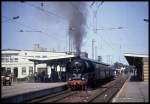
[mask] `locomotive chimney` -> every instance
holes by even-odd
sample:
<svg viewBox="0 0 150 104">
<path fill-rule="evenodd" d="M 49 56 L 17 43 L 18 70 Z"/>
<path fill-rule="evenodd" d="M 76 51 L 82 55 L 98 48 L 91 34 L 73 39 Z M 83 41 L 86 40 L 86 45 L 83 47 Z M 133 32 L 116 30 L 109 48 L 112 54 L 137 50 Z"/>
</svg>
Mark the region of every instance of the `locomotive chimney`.
<svg viewBox="0 0 150 104">
<path fill-rule="evenodd" d="M 76 52 L 76 57 L 80 57 L 80 50 L 78 48 Z"/>
</svg>

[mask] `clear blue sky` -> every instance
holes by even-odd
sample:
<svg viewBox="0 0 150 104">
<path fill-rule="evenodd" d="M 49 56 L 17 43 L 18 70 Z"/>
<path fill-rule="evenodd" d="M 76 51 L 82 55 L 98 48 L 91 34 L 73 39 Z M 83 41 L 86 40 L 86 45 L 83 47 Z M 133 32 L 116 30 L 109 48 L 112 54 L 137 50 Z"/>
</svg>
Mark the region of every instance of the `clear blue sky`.
<svg viewBox="0 0 150 104">
<path fill-rule="evenodd" d="M 85 11 L 87 14 L 87 34 L 83 41 L 83 44 L 81 50 L 88 52 L 90 59 L 92 56 L 92 39 L 96 40 L 94 44 L 97 48 L 97 54 L 102 56 L 104 62 L 108 62 L 108 54 L 113 62 L 119 61 L 119 55 L 122 63 L 127 63 L 122 53 L 131 53 L 144 54 L 148 54 L 148 22 L 143 21 L 144 19 L 148 19 L 148 2 L 105 2 L 98 8 L 100 2 L 96 2 L 91 6 L 92 2 L 87 2 L 87 11 Z M 41 5 L 41 2 L 23 2 L 25 3 L 17 2 L 2 2 L 2 49 L 10 48 L 15 49 L 28 50 L 32 49 L 32 45 L 35 43 L 39 43 L 42 46 L 46 48 L 51 51 L 54 47 L 56 51 L 61 51 L 68 50 L 68 22 L 67 17 L 63 14 L 65 14 L 65 10 L 61 9 L 55 2 L 44 2 L 43 8 Z M 97 22 L 94 22 L 93 21 L 93 14 L 97 9 L 97 16 L 94 20 L 97 18 Z M 19 32 L 20 30 L 29 31 L 41 31 L 45 33 L 35 32 Z M 7 21 L 9 19 L 16 16 L 19 16 L 19 19 Z M 92 31 L 94 27 L 94 30 L 97 23 L 97 29 L 103 29 L 96 32 Z M 123 27 L 123 29 L 109 29 L 112 28 L 116 28 L 118 27 Z M 37 8 L 42 8 L 46 10 L 50 12 L 43 11 Z"/>
</svg>

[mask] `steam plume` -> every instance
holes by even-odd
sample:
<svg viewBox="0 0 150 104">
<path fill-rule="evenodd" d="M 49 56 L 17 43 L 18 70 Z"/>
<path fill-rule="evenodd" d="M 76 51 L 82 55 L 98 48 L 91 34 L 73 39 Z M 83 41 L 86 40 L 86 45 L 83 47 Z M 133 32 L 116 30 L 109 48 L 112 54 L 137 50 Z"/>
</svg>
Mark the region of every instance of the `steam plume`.
<svg viewBox="0 0 150 104">
<path fill-rule="evenodd" d="M 80 53 L 83 40 L 83 39 L 86 35 L 85 27 L 86 23 L 86 2 L 54 2 L 53 5 L 50 6 L 55 6 L 56 9 L 59 10 L 59 16 L 63 16 L 68 22 L 68 34 L 73 41 L 73 45 L 75 50 L 76 50 L 77 53 Z"/>
<path fill-rule="evenodd" d="M 70 14 L 69 23 L 69 34 L 72 39 L 73 39 L 74 47 L 75 48 L 77 53 L 80 53 L 83 39 L 86 34 L 85 28 L 86 22 L 86 13 L 85 15 L 84 10 L 86 10 L 86 8 L 85 3 L 81 2 L 74 4 L 72 2 L 72 6 L 75 6 L 68 12 L 72 13 Z"/>
</svg>

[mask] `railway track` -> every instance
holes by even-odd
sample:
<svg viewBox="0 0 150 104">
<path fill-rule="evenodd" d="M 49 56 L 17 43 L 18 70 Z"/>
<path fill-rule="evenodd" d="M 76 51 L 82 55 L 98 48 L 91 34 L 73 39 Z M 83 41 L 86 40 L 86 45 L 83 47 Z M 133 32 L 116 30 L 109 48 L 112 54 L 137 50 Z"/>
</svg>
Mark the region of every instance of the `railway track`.
<svg viewBox="0 0 150 104">
<path fill-rule="evenodd" d="M 76 92 L 72 92 L 72 91 L 68 89 L 68 90 L 63 91 L 53 94 L 48 95 L 43 97 L 32 99 L 34 100 L 27 101 L 27 103 L 34 103 L 39 102 L 37 103 L 41 102 L 39 103 L 46 102 L 55 102 L 64 98 L 68 96 L 70 96 Z"/>
<path fill-rule="evenodd" d="M 128 75 L 124 75 L 126 76 L 120 76 L 116 79 L 107 83 L 106 84 L 99 87 L 94 90 L 87 89 L 89 90 L 85 91 L 70 91 L 69 89 L 55 94 L 53 94 L 43 97 L 35 99 L 31 100 L 33 101 L 28 101 L 28 103 L 33 103 L 37 102 L 39 103 L 52 102 L 56 103 L 63 102 L 80 102 L 78 103 L 83 102 L 111 102 L 111 101 L 113 97 L 120 89 L 128 77 Z"/>
<path fill-rule="evenodd" d="M 128 75 L 123 77 L 121 75 L 119 79 L 118 77 L 118 79 L 111 82 L 106 85 L 107 86 L 104 85 L 105 88 L 106 86 L 105 90 L 97 95 L 96 97 L 90 100 L 90 102 L 111 102 L 112 99 L 116 93 L 120 90 L 124 83 L 127 79 L 129 76 Z M 102 87 L 100 88 L 98 89 L 101 90 L 102 90 L 103 87 Z"/>
</svg>

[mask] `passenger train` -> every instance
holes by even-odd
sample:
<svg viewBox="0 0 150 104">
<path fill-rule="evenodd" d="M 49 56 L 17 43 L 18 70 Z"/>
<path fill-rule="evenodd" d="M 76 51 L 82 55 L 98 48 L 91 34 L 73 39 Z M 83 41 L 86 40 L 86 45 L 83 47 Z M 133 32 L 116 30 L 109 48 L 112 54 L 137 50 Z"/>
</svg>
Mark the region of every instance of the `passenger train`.
<svg viewBox="0 0 150 104">
<path fill-rule="evenodd" d="M 113 79 L 114 75 L 114 70 L 110 65 L 100 62 L 86 58 L 84 58 L 76 57 L 70 64 L 70 66 L 68 68 L 69 77 L 67 82 L 68 82 L 69 89 L 70 87 L 72 90 L 79 89 L 85 90 L 85 88 L 89 87 L 93 87 L 98 83 L 107 79 Z"/>
</svg>

